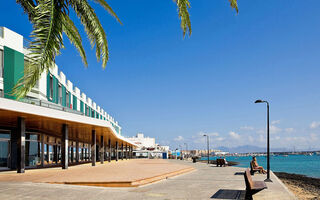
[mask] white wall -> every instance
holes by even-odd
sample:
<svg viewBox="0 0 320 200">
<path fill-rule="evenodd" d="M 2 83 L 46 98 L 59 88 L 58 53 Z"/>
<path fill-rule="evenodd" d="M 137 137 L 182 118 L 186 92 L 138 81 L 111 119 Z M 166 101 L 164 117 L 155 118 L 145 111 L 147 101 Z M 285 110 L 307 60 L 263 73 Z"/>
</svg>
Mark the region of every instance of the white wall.
<svg viewBox="0 0 320 200">
<path fill-rule="evenodd" d="M 136 137 L 129 137 L 128 139 L 134 143 L 139 146 L 140 150 L 142 147 L 149 148 L 156 148 L 155 139 L 156 138 L 144 137 L 145 136 L 141 133 L 138 133 Z"/>
<path fill-rule="evenodd" d="M 17 33 L 12 31 L 9 29 L 5 27 L 1 27 L 3 28 L 3 38 L 0 37 L 0 46 L 6 46 L 17 51 L 21 53 L 24 53 L 23 48 L 23 36 Z"/>
</svg>

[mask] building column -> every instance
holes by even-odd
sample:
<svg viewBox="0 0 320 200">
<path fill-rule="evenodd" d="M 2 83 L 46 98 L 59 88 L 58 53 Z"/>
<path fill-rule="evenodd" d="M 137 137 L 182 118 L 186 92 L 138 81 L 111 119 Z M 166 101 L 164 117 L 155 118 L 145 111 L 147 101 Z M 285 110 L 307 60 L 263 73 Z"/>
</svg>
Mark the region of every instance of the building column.
<svg viewBox="0 0 320 200">
<path fill-rule="evenodd" d="M 76 143 L 76 163 L 79 163 L 79 159 L 80 161 L 79 156 L 79 142 L 77 138 Z"/>
<path fill-rule="evenodd" d="M 58 162 L 58 147 L 59 146 L 55 145 L 53 147 L 54 153 L 54 157 L 53 155 L 54 159 L 55 164 L 59 163 Z"/>
<path fill-rule="evenodd" d="M 124 156 L 124 148 L 123 150 L 124 146 L 122 142 L 121 147 L 121 160 L 123 160 Z"/>
<path fill-rule="evenodd" d="M 24 173 L 25 171 L 25 118 L 19 117 L 18 116 L 17 133 L 16 131 L 17 137 L 17 172 L 20 173 Z"/>
<path fill-rule="evenodd" d="M 108 149 L 107 150 L 108 146 L 109 145 L 105 145 L 104 152 L 104 160 L 107 161 L 108 159 L 107 155 Z"/>
<path fill-rule="evenodd" d="M 111 139 L 108 140 L 109 149 L 108 162 L 111 162 L 111 158 L 112 148 L 111 143 Z"/>
<path fill-rule="evenodd" d="M 44 141 L 45 135 L 43 134 L 41 134 L 41 139 L 40 137 L 41 141 L 41 158 L 40 156 L 41 162 L 41 166 L 44 167 Z"/>
<path fill-rule="evenodd" d="M 62 133 L 61 148 L 61 159 L 62 169 L 68 169 L 68 159 L 69 161 L 68 152 L 68 125 L 66 124 L 64 124 L 62 129 Z M 42 148 L 43 150 L 43 146 L 42 144 Z"/>
<path fill-rule="evenodd" d="M 129 145 L 128 150 L 128 159 L 132 158 L 130 156 L 130 151 L 131 147 Z"/>
<path fill-rule="evenodd" d="M 104 162 L 104 138 L 105 137 L 101 136 L 100 147 L 100 163 L 103 164 Z"/>
<path fill-rule="evenodd" d="M 95 166 L 96 164 L 96 134 L 95 130 L 92 130 L 92 137 L 91 150 L 91 154 L 92 166 Z"/>
<path fill-rule="evenodd" d="M 129 151 L 130 157 L 128 158 L 132 159 L 133 157 L 133 147 L 131 147 L 133 146 L 129 147 Z"/>
<path fill-rule="evenodd" d="M 116 145 L 115 150 L 116 148 L 115 152 L 116 150 L 116 155 L 115 153 L 116 157 L 116 161 L 118 161 L 118 141 L 116 141 Z"/>
<path fill-rule="evenodd" d="M 126 161 L 128 158 L 128 145 L 126 143 Z"/>
<path fill-rule="evenodd" d="M 84 146 L 82 146 L 81 149 L 81 161 L 83 162 L 85 160 L 84 157 Z M 82 144 L 83 144 L 83 143 L 82 142 Z"/>
</svg>

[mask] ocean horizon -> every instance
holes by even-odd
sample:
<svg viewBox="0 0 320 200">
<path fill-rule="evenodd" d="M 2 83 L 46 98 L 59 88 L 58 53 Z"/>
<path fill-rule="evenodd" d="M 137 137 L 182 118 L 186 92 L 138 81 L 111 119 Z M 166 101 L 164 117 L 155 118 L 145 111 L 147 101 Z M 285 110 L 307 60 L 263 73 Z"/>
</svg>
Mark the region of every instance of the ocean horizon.
<svg viewBox="0 0 320 200">
<path fill-rule="evenodd" d="M 276 156 L 270 156 L 270 169 L 274 172 L 282 172 L 305 175 L 309 177 L 320 178 L 320 155 L 290 155 L 286 156 L 278 155 Z M 226 161 L 232 161 L 240 163 L 236 167 L 250 168 L 250 161 L 252 160 L 252 156 L 226 156 Z M 266 156 L 256 156 L 259 165 L 264 167 L 266 170 L 267 162 Z M 210 157 L 210 160 L 215 160 L 218 156 Z M 201 157 L 201 160 L 207 160 L 207 157 Z"/>
</svg>

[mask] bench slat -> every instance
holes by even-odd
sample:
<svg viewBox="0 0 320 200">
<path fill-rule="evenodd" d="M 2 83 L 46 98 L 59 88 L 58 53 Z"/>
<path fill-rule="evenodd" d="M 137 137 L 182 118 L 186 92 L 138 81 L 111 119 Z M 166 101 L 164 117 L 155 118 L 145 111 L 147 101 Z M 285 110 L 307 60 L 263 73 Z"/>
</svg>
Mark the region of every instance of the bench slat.
<svg viewBox="0 0 320 200">
<path fill-rule="evenodd" d="M 244 177 L 245 179 L 247 190 L 261 190 L 267 188 L 267 187 L 264 181 L 253 181 L 250 173 L 250 170 L 247 168 L 244 175 L 246 177 Z"/>
</svg>

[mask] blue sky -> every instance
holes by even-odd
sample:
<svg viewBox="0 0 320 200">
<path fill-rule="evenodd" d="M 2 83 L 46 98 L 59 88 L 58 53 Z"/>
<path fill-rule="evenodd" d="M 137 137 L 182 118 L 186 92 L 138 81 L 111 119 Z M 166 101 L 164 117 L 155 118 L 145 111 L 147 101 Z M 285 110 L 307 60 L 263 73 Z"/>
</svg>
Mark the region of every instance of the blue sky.
<svg viewBox="0 0 320 200">
<path fill-rule="evenodd" d="M 65 40 L 66 48 L 56 60 L 59 67 L 71 81 L 122 124 L 124 135 L 131 136 L 139 132 L 151 137 L 155 137 L 160 144 L 170 144 L 173 149 L 180 144 L 188 143 L 190 148 L 205 148 L 203 133 L 211 134 L 212 148 L 223 145 L 229 147 L 250 144 L 258 146 L 265 146 L 265 105 L 252 103 L 259 98 L 270 101 L 272 147 L 281 147 L 301 149 L 320 148 L 320 94 L 319 90 L 320 26 L 320 1 L 314 0 L 305 1 L 295 0 L 239 1 L 239 14 L 230 8 L 228 1 L 191 0 L 191 16 L 193 33 L 191 37 L 183 39 L 175 5 L 172 0 L 140 1 L 124 0 L 108 0 L 110 4 L 123 22 L 122 27 L 99 6 L 93 5 L 108 36 L 110 60 L 104 71 L 95 58 L 95 52 L 91 49 L 82 27 L 72 12 L 71 17 L 76 20 L 83 37 L 88 59 L 89 67 L 84 67 L 78 54 L 69 41 Z M 0 25 L 7 27 L 25 36 L 29 36 L 32 28 L 21 8 L 13 1 L 7 1 L 0 14 Z"/>
</svg>

